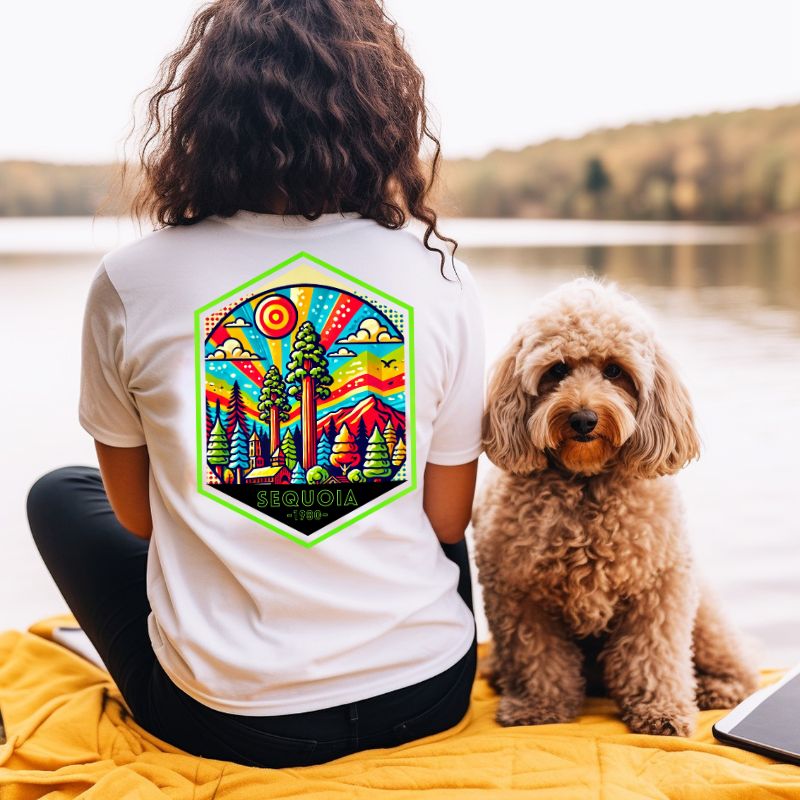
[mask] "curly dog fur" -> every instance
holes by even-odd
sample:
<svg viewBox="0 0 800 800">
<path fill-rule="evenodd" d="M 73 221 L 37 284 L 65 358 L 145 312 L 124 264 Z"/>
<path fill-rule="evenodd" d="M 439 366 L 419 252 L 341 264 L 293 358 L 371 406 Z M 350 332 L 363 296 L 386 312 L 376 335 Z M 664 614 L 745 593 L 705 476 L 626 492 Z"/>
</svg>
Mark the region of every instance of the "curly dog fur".
<svg viewBox="0 0 800 800">
<path fill-rule="evenodd" d="M 688 542 L 680 499 L 672 475 L 700 453 L 690 396 L 656 338 L 649 317 L 631 296 L 593 279 L 580 278 L 549 293 L 516 332 L 491 375 L 484 421 L 484 448 L 497 468 L 485 483 L 473 517 L 476 564 L 492 638 L 490 664 L 480 667 L 500 696 L 496 721 L 505 726 L 567 721 L 580 712 L 593 668 L 621 709 L 622 718 L 635 733 L 690 735 L 698 709 L 732 707 L 757 687 L 757 673 L 735 632 L 726 623 L 708 586 L 699 577 Z"/>
</svg>

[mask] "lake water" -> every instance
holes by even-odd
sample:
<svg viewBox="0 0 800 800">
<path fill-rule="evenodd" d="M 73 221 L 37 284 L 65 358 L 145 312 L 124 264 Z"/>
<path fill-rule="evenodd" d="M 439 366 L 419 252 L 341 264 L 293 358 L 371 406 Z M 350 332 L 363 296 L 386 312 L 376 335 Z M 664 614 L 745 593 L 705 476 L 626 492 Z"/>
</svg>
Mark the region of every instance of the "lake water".
<svg viewBox="0 0 800 800">
<path fill-rule="evenodd" d="M 800 440 L 800 232 L 791 230 L 761 231 L 757 229 L 670 224 L 481 220 L 448 220 L 440 227 L 460 241 L 459 255 L 471 265 L 484 297 L 489 362 L 498 354 L 517 323 L 546 290 L 581 274 L 595 274 L 620 283 L 650 308 L 664 342 L 678 364 L 694 400 L 704 444 L 703 457 L 679 475 L 697 558 L 722 597 L 732 619 L 753 639 L 764 665 L 785 666 L 800 660 L 800 527 L 796 508 Z M 64 219 L 60 220 L 0 220 L 0 310 L 4 348 L 2 499 L 0 521 L 3 530 L 5 574 L 0 584 L 0 628 L 25 628 L 34 620 L 66 609 L 30 541 L 24 507 L 28 486 L 44 471 L 69 463 L 96 463 L 91 439 L 77 424 L 80 326 L 87 285 L 101 253 L 136 234 L 128 224 L 108 220 Z M 478 613 L 479 639 L 488 638 L 485 619 Z"/>
</svg>

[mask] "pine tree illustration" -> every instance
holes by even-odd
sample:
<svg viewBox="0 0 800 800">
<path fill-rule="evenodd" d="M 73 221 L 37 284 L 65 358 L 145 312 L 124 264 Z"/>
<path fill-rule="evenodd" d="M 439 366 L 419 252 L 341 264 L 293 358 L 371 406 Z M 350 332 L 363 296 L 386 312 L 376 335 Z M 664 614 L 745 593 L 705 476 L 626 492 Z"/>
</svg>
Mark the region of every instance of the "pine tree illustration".
<svg viewBox="0 0 800 800">
<path fill-rule="evenodd" d="M 306 477 L 305 472 L 299 462 L 297 462 L 292 470 L 291 479 L 291 484 L 304 484 L 306 481 Z"/>
<path fill-rule="evenodd" d="M 404 442 L 401 439 L 396 445 L 391 456 L 391 462 L 395 467 L 399 467 L 406 461 L 406 447 Z"/>
<path fill-rule="evenodd" d="M 218 417 L 209 435 L 206 458 L 209 465 L 222 482 L 224 478 L 224 466 L 229 462 L 229 442 L 224 428 Z"/>
<path fill-rule="evenodd" d="M 397 441 L 397 434 L 394 426 L 390 418 L 384 428 L 383 433 L 389 455 L 391 456 Z"/>
<path fill-rule="evenodd" d="M 301 431 L 299 426 L 295 426 L 295 427 L 291 429 L 292 435 L 295 445 L 295 449 L 296 453 L 302 453 L 302 436 Z"/>
<path fill-rule="evenodd" d="M 335 438 L 330 459 L 331 466 L 341 469 L 342 473 L 346 475 L 348 469 L 360 463 L 361 457 L 358 451 L 355 440 L 346 423 L 343 423 Z"/>
<path fill-rule="evenodd" d="M 225 427 L 225 417 L 223 412 L 220 407 L 220 401 L 218 397 L 214 405 L 213 410 L 211 410 L 207 401 L 207 416 L 206 420 L 207 428 L 207 438 L 209 437 L 216 421 L 219 420 L 224 429 Z"/>
<path fill-rule="evenodd" d="M 216 420 L 216 416 L 215 416 L 208 398 L 206 398 L 205 410 L 206 426 L 206 438 L 210 437 L 210 434 Z"/>
<path fill-rule="evenodd" d="M 391 475 L 391 466 L 386 441 L 376 424 L 368 442 L 362 473 L 368 478 L 380 479 Z"/>
<path fill-rule="evenodd" d="M 363 454 L 366 452 L 369 438 L 363 416 L 360 418 L 356 429 L 355 440 L 359 453 Z"/>
<path fill-rule="evenodd" d="M 249 449 L 247 435 L 242 427 L 237 422 L 234 428 L 231 444 L 229 467 L 234 471 L 235 477 L 235 482 L 239 484 L 243 483 L 243 472 L 249 470 L 250 465 L 249 456 Z"/>
<path fill-rule="evenodd" d="M 234 428 L 238 422 L 241 429 L 246 429 L 246 412 L 244 402 L 238 380 L 234 380 L 228 405 L 228 415 L 226 428 L 229 438 L 232 439 Z"/>
<path fill-rule="evenodd" d="M 228 415 L 226 410 L 220 408 L 218 414 L 219 412 L 219 420 L 221 424 L 227 433 L 228 427 Z M 217 405 L 219 409 L 219 401 L 217 401 Z"/>
<path fill-rule="evenodd" d="M 263 429 L 258 432 L 259 439 L 261 446 L 261 452 L 265 459 L 265 463 L 269 463 L 269 438 L 267 433 Z"/>
<path fill-rule="evenodd" d="M 293 470 L 296 464 L 298 463 L 296 446 L 294 439 L 289 430 L 285 431 L 280 447 L 286 458 L 286 465 L 288 469 Z"/>
<path fill-rule="evenodd" d="M 330 458 L 332 453 L 332 445 L 324 431 L 323 432 L 319 439 L 317 450 L 317 462 L 318 464 L 327 468 L 331 466 Z"/>
</svg>

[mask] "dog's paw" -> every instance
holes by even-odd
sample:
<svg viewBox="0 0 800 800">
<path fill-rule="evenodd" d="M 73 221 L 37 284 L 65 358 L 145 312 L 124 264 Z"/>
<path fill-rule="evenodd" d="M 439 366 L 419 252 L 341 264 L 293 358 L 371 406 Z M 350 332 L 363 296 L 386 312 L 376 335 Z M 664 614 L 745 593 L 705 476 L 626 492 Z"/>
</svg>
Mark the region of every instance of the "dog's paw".
<svg viewBox="0 0 800 800">
<path fill-rule="evenodd" d="M 700 710 L 715 709 L 724 709 L 733 708 L 752 693 L 757 687 L 757 679 L 754 675 L 743 678 L 726 676 L 718 676 L 707 674 L 698 674 L 697 679 L 696 700 Z"/>
<path fill-rule="evenodd" d="M 576 716 L 577 712 L 563 705 L 542 703 L 542 701 L 511 694 L 505 694 L 500 699 L 496 714 L 496 721 L 502 726 L 507 727 L 512 726 L 560 723 L 569 721 Z"/>
<path fill-rule="evenodd" d="M 696 709 L 659 708 L 647 705 L 642 705 L 623 711 L 622 718 L 632 732 L 642 734 L 668 736 L 689 736 L 694 732 L 696 720 Z"/>
</svg>

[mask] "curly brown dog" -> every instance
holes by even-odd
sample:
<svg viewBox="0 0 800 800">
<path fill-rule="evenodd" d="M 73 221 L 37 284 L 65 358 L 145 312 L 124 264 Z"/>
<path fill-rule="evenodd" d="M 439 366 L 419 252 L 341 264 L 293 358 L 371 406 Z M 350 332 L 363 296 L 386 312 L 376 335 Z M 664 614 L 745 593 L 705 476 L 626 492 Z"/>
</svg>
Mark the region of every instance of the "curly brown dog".
<svg viewBox="0 0 800 800">
<path fill-rule="evenodd" d="M 567 721 L 580 713 L 593 664 L 629 727 L 639 733 L 690 735 L 698 709 L 731 707 L 757 688 L 757 674 L 739 640 L 722 616 L 708 588 L 699 578 L 688 542 L 680 499 L 672 475 L 699 454 L 699 444 L 689 395 L 655 337 L 652 324 L 638 302 L 615 287 L 582 277 L 550 293 L 516 332 L 490 378 L 484 422 L 484 451 L 498 468 L 485 483 L 473 519 L 476 563 L 492 638 L 490 664 L 482 670 L 501 697 L 496 720 L 506 726 Z"/>
</svg>

